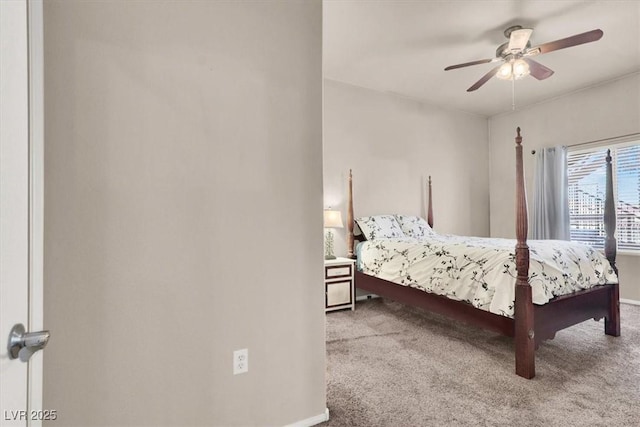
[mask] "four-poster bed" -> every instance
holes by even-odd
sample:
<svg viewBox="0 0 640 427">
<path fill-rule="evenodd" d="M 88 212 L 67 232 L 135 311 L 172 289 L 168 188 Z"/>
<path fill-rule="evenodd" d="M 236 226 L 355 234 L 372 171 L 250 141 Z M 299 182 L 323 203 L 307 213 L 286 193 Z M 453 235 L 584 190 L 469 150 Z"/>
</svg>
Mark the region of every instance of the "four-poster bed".
<svg viewBox="0 0 640 427">
<path fill-rule="evenodd" d="M 529 379 L 535 376 L 534 351 L 542 341 L 553 338 L 558 331 L 589 319 L 605 319 L 605 334 L 613 336 L 620 336 L 619 293 L 619 284 L 602 284 L 555 297 L 542 305 L 534 304 L 530 282 L 530 251 L 527 241 L 528 224 L 522 153 L 522 138 L 518 127 L 516 139 L 516 223 L 515 268 L 517 275 L 515 282 L 515 300 L 513 304 L 513 318 L 478 308 L 468 302 L 452 299 L 414 287 L 399 284 L 358 271 L 354 274 L 356 287 L 405 304 L 429 310 L 486 329 L 515 338 L 516 375 Z M 607 179 L 604 221 L 606 235 L 605 242 L 605 256 L 615 273 L 616 242 L 614 237 L 615 225 L 611 157 L 607 155 Z M 351 171 L 348 184 L 347 237 L 348 256 L 354 258 L 354 242 L 358 237 L 354 235 L 353 194 Z M 433 226 L 431 180 L 429 176 L 428 187 L 428 204 L 427 213 L 429 226 Z"/>
</svg>

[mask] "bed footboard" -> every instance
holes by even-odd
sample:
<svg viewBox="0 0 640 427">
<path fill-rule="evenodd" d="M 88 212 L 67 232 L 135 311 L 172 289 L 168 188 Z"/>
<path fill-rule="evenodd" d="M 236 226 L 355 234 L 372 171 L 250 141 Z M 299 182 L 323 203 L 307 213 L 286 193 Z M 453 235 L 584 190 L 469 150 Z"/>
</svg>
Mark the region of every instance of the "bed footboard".
<svg viewBox="0 0 640 427">
<path fill-rule="evenodd" d="M 526 241 L 528 227 L 527 204 L 524 180 L 522 138 L 518 126 L 516 140 L 516 232 L 517 242 L 515 251 L 517 275 L 515 295 L 515 322 L 516 374 L 529 379 L 535 377 L 535 349 L 543 340 L 553 338 L 558 331 L 591 318 L 598 319 L 605 318 L 605 334 L 613 336 L 620 336 L 619 284 L 607 284 L 557 298 L 542 306 L 533 306 L 531 288 L 528 281 L 529 259 L 529 249 Z M 616 265 L 616 240 L 614 236 L 616 224 L 615 207 L 613 198 L 612 159 L 608 151 L 606 159 L 606 190 L 604 220 L 605 235 L 605 255 L 614 271 L 618 273 Z"/>
<path fill-rule="evenodd" d="M 590 319 L 600 320 L 609 316 L 609 306 L 611 299 L 611 292 L 613 288 L 611 285 L 603 285 L 555 298 L 546 304 L 534 306 L 535 337 L 536 349 L 544 340 L 553 339 L 558 331 Z"/>
</svg>

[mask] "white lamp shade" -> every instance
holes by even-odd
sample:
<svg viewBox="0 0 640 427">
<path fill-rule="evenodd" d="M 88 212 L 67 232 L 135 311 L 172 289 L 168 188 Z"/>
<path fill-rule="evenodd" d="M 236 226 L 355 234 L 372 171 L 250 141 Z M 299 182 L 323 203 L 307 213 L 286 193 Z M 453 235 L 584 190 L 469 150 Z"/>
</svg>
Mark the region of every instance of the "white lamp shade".
<svg viewBox="0 0 640 427">
<path fill-rule="evenodd" d="M 513 63 L 512 72 L 513 70 L 513 75 L 516 79 L 520 79 L 528 75 L 530 72 L 529 66 L 527 62 L 521 59 L 519 59 Z"/>
<path fill-rule="evenodd" d="M 501 66 L 496 74 L 496 77 L 503 80 L 510 80 L 512 76 L 512 66 L 511 62 L 506 62 Z"/>
<path fill-rule="evenodd" d="M 509 80 L 514 79 L 518 80 L 530 74 L 530 72 L 528 63 L 522 59 L 519 59 L 514 61 L 512 60 L 503 64 L 499 69 L 496 75 L 497 78 L 505 80 Z"/>
<path fill-rule="evenodd" d="M 330 210 L 326 209 L 328 210 L 324 210 L 324 228 L 343 228 L 343 225 L 341 216 L 341 212 L 337 210 Z"/>
</svg>

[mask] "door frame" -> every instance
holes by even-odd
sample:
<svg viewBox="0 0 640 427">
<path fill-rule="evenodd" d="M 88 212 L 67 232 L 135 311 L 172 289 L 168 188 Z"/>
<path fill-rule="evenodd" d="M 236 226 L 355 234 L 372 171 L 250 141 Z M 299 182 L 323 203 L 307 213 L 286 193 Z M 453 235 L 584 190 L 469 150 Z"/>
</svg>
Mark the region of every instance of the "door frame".
<svg viewBox="0 0 640 427">
<path fill-rule="evenodd" d="M 28 48 L 29 74 L 28 78 L 29 92 L 29 303 L 28 331 L 44 330 L 44 287 L 43 283 L 44 249 L 44 45 L 43 0 L 27 0 L 28 20 Z M 43 350 L 34 354 L 29 362 L 28 371 L 28 383 L 27 410 L 43 410 Z M 29 425 L 38 426 L 42 424 L 40 420 L 29 421 Z"/>
<path fill-rule="evenodd" d="M 28 331 L 43 330 L 43 296 L 44 160 L 44 75 L 43 0 L 18 0 L 2 11 L 8 15 L 3 17 L 2 46 L 10 52 L 8 62 L 3 63 L 3 71 L 7 71 L 2 82 L 15 91 L 7 89 L 8 95 L 2 97 L 3 109 L 15 113 L 15 117 L 8 113 L 7 120 L 14 120 L 3 134 L 2 148 L 7 150 L 7 157 L 2 164 L 10 170 L 3 177 L 3 190 L 7 189 L 7 196 L 2 201 L 9 204 L 2 216 L 7 215 L 7 227 L 18 227 L 7 238 L 11 245 L 3 248 L 9 253 L 3 259 L 16 264 L 3 276 L 2 293 L 7 299 L 2 307 L 16 306 L 3 319 L 1 343 L 6 347 L 10 325 L 23 322 Z M 1 416 L 4 421 L 19 422 L 23 425 L 40 426 L 39 412 L 32 416 L 33 411 L 41 411 L 43 403 L 43 352 L 36 352 L 24 366 L 21 360 L 9 361 L 8 350 L 6 358 L 3 362 L 3 367 L 7 367 L 9 385 L 2 388 L 3 397 L 20 407 L 2 407 L 6 410 Z M 14 411 L 13 415 L 7 415 L 7 411 Z"/>
</svg>

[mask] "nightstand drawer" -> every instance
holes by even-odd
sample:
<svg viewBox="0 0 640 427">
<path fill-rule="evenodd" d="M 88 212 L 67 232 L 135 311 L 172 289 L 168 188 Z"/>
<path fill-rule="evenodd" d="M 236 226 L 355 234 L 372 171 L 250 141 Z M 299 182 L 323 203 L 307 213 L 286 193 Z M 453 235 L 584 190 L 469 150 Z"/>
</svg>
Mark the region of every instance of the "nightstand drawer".
<svg viewBox="0 0 640 427">
<path fill-rule="evenodd" d="M 331 282 L 326 284 L 326 308 L 330 308 L 330 307 L 352 303 L 352 284 L 351 280 L 346 280 L 344 281 Z"/>
<path fill-rule="evenodd" d="M 325 279 L 334 279 L 346 277 L 352 277 L 352 269 L 353 265 L 351 263 L 347 265 L 337 265 L 333 266 L 331 265 L 325 266 Z"/>
</svg>

